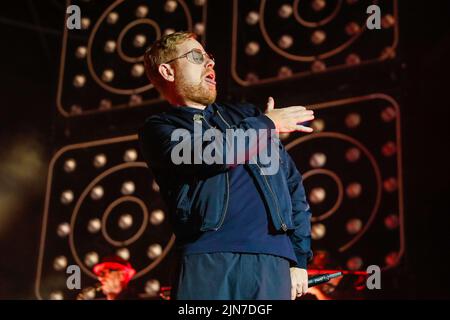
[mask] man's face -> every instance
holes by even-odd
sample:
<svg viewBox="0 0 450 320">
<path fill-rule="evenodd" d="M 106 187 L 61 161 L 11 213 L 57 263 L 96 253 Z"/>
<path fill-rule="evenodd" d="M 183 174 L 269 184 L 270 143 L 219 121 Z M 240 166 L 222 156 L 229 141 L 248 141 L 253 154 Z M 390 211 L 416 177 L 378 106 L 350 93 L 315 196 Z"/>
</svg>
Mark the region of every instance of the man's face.
<svg viewBox="0 0 450 320">
<path fill-rule="evenodd" d="M 174 89 L 178 96 L 183 97 L 186 102 L 194 102 L 206 105 L 210 104 L 214 102 L 217 94 L 216 89 L 214 66 L 214 61 L 212 60 L 205 54 L 203 63 L 199 64 L 194 63 L 188 60 L 186 57 L 178 59 L 171 63 L 175 71 Z M 189 39 L 177 46 L 177 57 L 186 53 L 193 49 L 200 49 L 204 54 L 205 51 L 201 44 L 194 39 Z"/>
<path fill-rule="evenodd" d="M 112 294 L 118 294 L 122 291 L 123 287 L 123 283 L 124 277 L 123 272 L 119 270 L 116 270 L 112 271 L 104 271 L 102 275 L 98 277 L 98 278 L 102 285 L 102 290 L 105 295 Z"/>
</svg>

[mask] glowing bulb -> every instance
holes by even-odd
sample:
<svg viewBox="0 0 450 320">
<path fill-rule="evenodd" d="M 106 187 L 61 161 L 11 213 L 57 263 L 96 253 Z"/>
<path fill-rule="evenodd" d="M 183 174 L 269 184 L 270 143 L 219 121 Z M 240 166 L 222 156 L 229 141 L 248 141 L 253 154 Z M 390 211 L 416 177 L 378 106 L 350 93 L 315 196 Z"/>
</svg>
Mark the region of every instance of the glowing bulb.
<svg viewBox="0 0 450 320">
<path fill-rule="evenodd" d="M 363 265 L 363 261 L 360 257 L 356 256 L 351 258 L 347 260 L 347 267 L 348 269 L 353 271 L 361 269 Z"/>
<path fill-rule="evenodd" d="M 134 193 L 135 189 L 135 185 L 132 181 L 128 181 L 123 183 L 121 189 L 121 193 L 124 195 L 128 195 Z"/>
<path fill-rule="evenodd" d="M 349 184 L 346 189 L 346 193 L 348 197 L 352 199 L 356 198 L 360 196 L 362 192 L 362 188 L 361 184 L 355 182 L 350 184 Z"/>
<path fill-rule="evenodd" d="M 291 77 L 293 73 L 292 69 L 286 66 L 282 66 L 278 71 L 278 77 L 281 78 L 286 78 Z"/>
<path fill-rule="evenodd" d="M 131 106 L 138 105 L 142 103 L 142 96 L 137 94 L 132 94 L 130 97 L 129 101 L 129 105 Z"/>
<path fill-rule="evenodd" d="M 170 13 L 174 12 L 177 8 L 178 4 L 176 1 L 172 0 L 167 0 L 164 6 L 164 9 L 165 11 Z"/>
<path fill-rule="evenodd" d="M 381 25 L 383 29 L 387 29 L 390 28 L 395 25 L 395 19 L 392 15 L 388 14 L 384 16 L 383 17 L 381 21 Z"/>
<path fill-rule="evenodd" d="M 164 211 L 160 209 L 157 209 L 152 212 L 150 217 L 150 221 L 152 225 L 157 225 L 161 224 L 164 220 L 165 216 Z"/>
<path fill-rule="evenodd" d="M 129 214 L 125 214 L 120 216 L 118 224 L 121 229 L 126 230 L 124 229 L 129 229 L 133 224 L 133 217 Z"/>
<path fill-rule="evenodd" d="M 353 129 L 359 126 L 361 122 L 361 116 L 357 113 L 351 113 L 347 115 L 345 119 L 345 123 L 348 128 L 352 128 Z"/>
<path fill-rule="evenodd" d="M 175 30 L 171 28 L 168 28 L 164 30 L 164 35 L 168 35 L 174 33 L 175 31 Z"/>
<path fill-rule="evenodd" d="M 346 59 L 346 64 L 350 66 L 355 65 L 357 65 L 361 63 L 361 61 L 360 57 L 356 54 L 352 53 L 353 54 L 349 54 Z"/>
<path fill-rule="evenodd" d="M 383 182 L 383 184 L 384 190 L 390 193 L 391 193 L 397 190 L 398 189 L 398 185 L 397 180 L 396 178 L 391 177 L 387 179 Z"/>
<path fill-rule="evenodd" d="M 135 15 L 136 13 L 136 17 L 140 18 L 144 18 L 148 13 L 148 7 L 143 5 L 140 5 L 136 10 Z"/>
<path fill-rule="evenodd" d="M 146 41 L 146 36 L 142 34 L 137 34 L 134 39 L 133 41 L 133 45 L 137 48 L 142 48 L 145 44 L 147 40 Z"/>
<path fill-rule="evenodd" d="M 385 261 L 386 265 L 391 266 L 393 266 L 397 264 L 398 262 L 399 256 L 397 252 L 392 252 L 387 255 L 386 254 Z"/>
<path fill-rule="evenodd" d="M 326 70 L 326 66 L 324 62 L 319 60 L 315 60 L 312 64 L 311 66 L 311 70 L 314 72 L 320 72 Z"/>
<path fill-rule="evenodd" d="M 117 22 L 119 18 L 119 16 L 117 12 L 112 12 L 108 14 L 107 19 L 107 23 L 109 24 L 113 24 L 117 23 Z"/>
<path fill-rule="evenodd" d="M 152 244 L 148 249 L 147 254 L 149 258 L 153 260 L 154 259 L 158 257 L 162 254 L 162 249 L 161 245 L 157 244 Z"/>
<path fill-rule="evenodd" d="M 104 190 L 103 187 L 99 186 L 97 186 L 93 188 L 90 194 L 91 198 L 94 200 L 98 200 L 102 198 L 104 194 Z"/>
<path fill-rule="evenodd" d="M 99 257 L 97 253 L 95 252 L 90 252 L 85 255 L 84 263 L 90 268 L 92 267 L 99 262 Z"/>
<path fill-rule="evenodd" d="M 313 188 L 310 193 L 309 199 L 311 203 L 316 204 L 323 202 L 326 196 L 326 192 L 325 189 L 318 187 L 317 188 Z"/>
<path fill-rule="evenodd" d="M 91 219 L 88 224 L 88 231 L 93 234 L 98 232 L 101 228 L 101 223 L 100 219 L 96 218 L 95 219 Z"/>
<path fill-rule="evenodd" d="M 59 224 L 59 226 L 57 228 L 57 233 L 59 237 L 66 237 L 70 232 L 70 225 L 66 222 Z"/>
<path fill-rule="evenodd" d="M 116 47 L 116 42 L 112 40 L 108 40 L 108 42 L 107 40 L 104 47 L 104 51 L 108 53 L 113 53 L 115 51 Z"/>
<path fill-rule="evenodd" d="M 126 248 L 122 248 L 116 251 L 117 256 L 118 256 L 123 259 L 125 260 L 129 260 L 130 256 L 130 253 L 128 249 Z"/>
<path fill-rule="evenodd" d="M 250 12 L 249 12 L 246 18 L 246 23 L 250 25 L 256 25 L 258 23 L 259 19 L 259 14 L 257 12 L 253 11 L 252 11 Z"/>
<path fill-rule="evenodd" d="M 205 33 L 205 27 L 203 23 L 196 23 L 194 26 L 194 33 L 201 36 L 202 35 Z"/>
<path fill-rule="evenodd" d="M 325 8 L 326 4 L 325 0 L 313 0 L 311 4 L 312 9 L 317 12 L 323 10 Z"/>
<path fill-rule="evenodd" d="M 324 31 L 320 30 L 317 30 L 313 32 L 311 36 L 311 42 L 315 45 L 319 45 L 323 43 L 326 39 L 326 34 Z"/>
<path fill-rule="evenodd" d="M 361 155 L 361 153 L 359 149 L 354 147 L 349 149 L 348 149 L 345 156 L 347 160 L 347 161 L 351 162 L 355 162 L 359 160 Z"/>
<path fill-rule="evenodd" d="M 111 109 L 112 105 L 112 104 L 111 100 L 107 99 L 101 99 L 100 103 L 99 104 L 99 109 L 102 110 L 107 110 Z"/>
<path fill-rule="evenodd" d="M 59 256 L 54 260 L 53 264 L 53 268 L 57 271 L 60 271 L 65 269 L 67 266 L 67 258 L 64 256 Z"/>
<path fill-rule="evenodd" d="M 86 81 L 86 77 L 83 75 L 77 75 L 74 77 L 73 84 L 74 86 L 78 88 L 80 88 L 84 86 Z"/>
<path fill-rule="evenodd" d="M 247 55 L 252 56 L 256 55 L 259 52 L 260 48 L 259 44 L 256 42 L 252 41 L 247 44 L 245 51 Z"/>
<path fill-rule="evenodd" d="M 68 173 L 73 172 L 76 168 L 76 161 L 72 158 L 67 160 L 66 160 L 64 164 L 64 171 Z"/>
<path fill-rule="evenodd" d="M 326 162 L 327 158 L 325 154 L 323 153 L 314 153 L 311 157 L 309 162 L 311 167 L 315 168 L 319 168 L 324 166 Z"/>
<path fill-rule="evenodd" d="M 75 56 L 80 59 L 81 59 L 86 57 L 87 51 L 86 47 L 84 46 L 80 46 L 76 49 Z"/>
<path fill-rule="evenodd" d="M 160 187 L 159 186 L 156 182 L 157 181 L 153 180 L 152 185 L 151 187 L 154 192 L 158 192 L 160 191 Z"/>
<path fill-rule="evenodd" d="M 134 149 L 128 149 L 125 153 L 123 158 L 125 162 L 131 162 L 136 161 L 136 160 L 138 156 L 137 151 Z"/>
<path fill-rule="evenodd" d="M 64 298 L 63 293 L 60 291 L 54 291 L 50 293 L 50 300 L 63 300 Z"/>
<path fill-rule="evenodd" d="M 279 39 L 278 43 L 279 47 L 283 49 L 287 49 L 291 47 L 293 43 L 293 39 L 292 36 L 288 35 L 284 35 Z"/>
<path fill-rule="evenodd" d="M 96 155 L 93 162 L 94 167 L 98 168 L 102 167 L 106 164 L 107 160 L 105 155 L 103 154 L 98 154 L 100 155 Z"/>
<path fill-rule="evenodd" d="M 150 295 L 157 295 L 160 289 L 160 283 L 159 281 L 155 279 L 150 279 L 152 280 L 147 281 L 145 287 L 145 292 Z"/>
<path fill-rule="evenodd" d="M 389 141 L 385 143 L 382 148 L 382 153 L 385 157 L 389 157 L 394 155 L 396 152 L 396 145 L 394 142 L 390 141 Z"/>
<path fill-rule="evenodd" d="M 325 123 L 323 119 L 315 119 L 311 124 L 311 128 L 312 128 L 314 132 L 322 132 L 325 128 Z"/>
<path fill-rule="evenodd" d="M 381 113 L 381 118 L 385 123 L 390 122 L 396 118 L 396 110 L 392 107 L 386 107 Z"/>
<path fill-rule="evenodd" d="M 384 219 L 384 223 L 387 229 L 392 230 L 398 228 L 399 224 L 399 219 L 398 215 L 394 214 L 391 214 Z"/>
<path fill-rule="evenodd" d="M 102 80 L 105 82 L 111 82 L 113 80 L 114 76 L 114 71 L 110 69 L 107 69 L 103 71 L 102 76 Z"/>
<path fill-rule="evenodd" d="M 362 221 L 359 219 L 355 218 L 348 221 L 346 225 L 347 232 L 352 235 L 356 234 L 361 231 L 362 227 Z"/>
<path fill-rule="evenodd" d="M 88 29 L 90 25 L 90 21 L 91 22 L 89 18 L 85 17 L 83 17 L 80 22 L 81 22 L 80 25 L 81 23 L 81 28 L 84 30 Z"/>
<path fill-rule="evenodd" d="M 355 22 L 350 22 L 346 25 L 345 30 L 348 36 L 353 36 L 361 32 L 361 29 L 359 25 Z"/>
<path fill-rule="evenodd" d="M 289 18 L 292 14 L 293 13 L 293 9 L 291 5 L 285 4 L 281 6 L 278 12 L 278 13 L 280 17 L 285 19 Z"/>
<path fill-rule="evenodd" d="M 311 228 L 311 238 L 314 240 L 319 240 L 321 239 L 325 236 L 326 232 L 326 226 L 320 223 L 315 223 Z"/>
<path fill-rule="evenodd" d="M 74 197 L 74 195 L 72 191 L 71 190 L 67 190 L 63 192 L 60 199 L 63 204 L 69 204 L 73 201 Z"/>
<path fill-rule="evenodd" d="M 131 71 L 132 76 L 137 78 L 143 75 L 145 71 L 144 66 L 141 64 L 134 64 Z"/>
</svg>

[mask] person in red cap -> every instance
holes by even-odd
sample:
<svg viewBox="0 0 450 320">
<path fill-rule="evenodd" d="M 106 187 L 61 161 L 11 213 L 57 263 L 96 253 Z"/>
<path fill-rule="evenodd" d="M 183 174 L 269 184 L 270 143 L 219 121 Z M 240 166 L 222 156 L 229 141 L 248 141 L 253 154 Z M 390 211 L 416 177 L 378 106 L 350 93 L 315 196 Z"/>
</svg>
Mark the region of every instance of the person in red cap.
<svg viewBox="0 0 450 320">
<path fill-rule="evenodd" d="M 119 257 L 118 256 L 104 258 L 102 262 L 94 266 L 93 270 L 101 284 L 101 289 L 108 300 L 117 300 L 126 299 L 129 290 L 127 290 L 128 284 L 136 272 L 132 267 L 130 263 Z"/>
</svg>

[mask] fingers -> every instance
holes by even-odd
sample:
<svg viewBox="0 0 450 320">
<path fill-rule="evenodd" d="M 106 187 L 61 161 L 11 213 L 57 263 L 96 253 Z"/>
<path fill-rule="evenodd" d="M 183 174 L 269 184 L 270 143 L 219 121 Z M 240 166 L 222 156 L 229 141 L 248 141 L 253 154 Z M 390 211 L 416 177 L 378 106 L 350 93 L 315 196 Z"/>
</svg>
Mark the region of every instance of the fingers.
<svg viewBox="0 0 450 320">
<path fill-rule="evenodd" d="M 277 133 L 289 133 L 297 131 L 303 132 L 310 133 L 314 131 L 313 128 L 301 125 L 297 125 L 295 126 L 285 127 L 277 128 Z"/>
<path fill-rule="evenodd" d="M 266 112 L 269 112 L 273 110 L 274 108 L 274 101 L 273 97 L 269 97 L 268 100 L 267 105 Z"/>
<path fill-rule="evenodd" d="M 295 299 L 297 295 L 297 291 L 296 286 L 297 285 L 293 284 L 291 286 L 291 300 L 295 300 Z"/>
<path fill-rule="evenodd" d="M 290 118 L 291 119 L 296 121 L 296 123 L 300 123 L 314 119 L 314 111 L 312 110 L 299 110 L 297 111 L 289 112 L 286 116 Z"/>
<path fill-rule="evenodd" d="M 308 110 L 304 109 L 302 110 L 294 111 L 289 114 L 295 117 L 314 116 L 314 111 L 312 110 Z"/>
<path fill-rule="evenodd" d="M 296 297 L 300 297 L 308 293 L 308 286 L 307 282 L 302 282 L 304 283 L 298 283 L 294 288 L 294 286 L 291 288 L 295 289 L 295 295 Z"/>
<path fill-rule="evenodd" d="M 296 130 L 294 131 L 299 131 L 309 133 L 313 132 L 313 128 L 301 125 L 297 125 Z"/>
<path fill-rule="evenodd" d="M 306 107 L 302 106 L 292 106 L 288 107 L 282 109 L 285 110 L 289 112 L 297 112 L 302 110 L 306 110 Z"/>
</svg>

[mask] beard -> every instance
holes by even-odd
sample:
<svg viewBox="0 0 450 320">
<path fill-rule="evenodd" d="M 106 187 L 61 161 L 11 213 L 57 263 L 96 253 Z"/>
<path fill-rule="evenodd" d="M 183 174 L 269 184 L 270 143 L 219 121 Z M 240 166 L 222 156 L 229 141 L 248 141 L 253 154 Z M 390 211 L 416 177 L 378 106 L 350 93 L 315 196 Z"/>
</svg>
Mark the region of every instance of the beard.
<svg viewBox="0 0 450 320">
<path fill-rule="evenodd" d="M 214 88 L 206 84 L 201 80 L 198 84 L 190 83 L 184 78 L 175 78 L 175 85 L 177 89 L 177 94 L 182 97 L 186 100 L 189 100 L 200 104 L 207 105 L 211 104 L 215 102 L 217 93 L 215 87 Z"/>
</svg>

